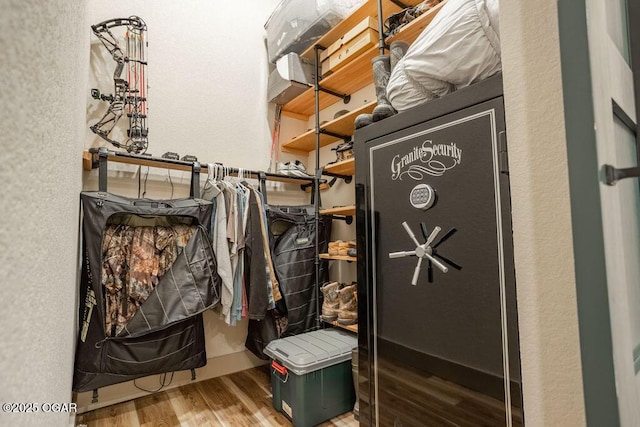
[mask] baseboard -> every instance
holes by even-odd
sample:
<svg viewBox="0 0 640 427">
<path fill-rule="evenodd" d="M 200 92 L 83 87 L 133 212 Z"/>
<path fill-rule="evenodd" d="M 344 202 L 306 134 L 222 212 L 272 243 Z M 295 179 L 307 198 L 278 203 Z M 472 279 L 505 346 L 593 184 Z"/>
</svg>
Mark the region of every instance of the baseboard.
<svg viewBox="0 0 640 427">
<path fill-rule="evenodd" d="M 165 386 L 162 390 L 167 390 L 195 382 L 202 381 L 263 365 L 268 362 L 255 357 L 250 351 L 244 351 L 208 359 L 204 367 L 196 369 L 196 381 L 191 381 L 191 371 L 175 372 L 170 385 Z M 99 389 L 99 399 L 97 403 L 91 403 L 92 397 L 92 392 L 77 393 L 76 401 L 78 408 L 78 413 L 82 413 L 141 397 L 151 394 L 136 388 L 132 380 L 125 383 L 117 384 Z M 159 387 L 160 375 L 155 375 L 135 380 L 137 386 L 149 390 L 154 390 Z M 167 374 L 168 379 L 171 374 Z"/>
</svg>

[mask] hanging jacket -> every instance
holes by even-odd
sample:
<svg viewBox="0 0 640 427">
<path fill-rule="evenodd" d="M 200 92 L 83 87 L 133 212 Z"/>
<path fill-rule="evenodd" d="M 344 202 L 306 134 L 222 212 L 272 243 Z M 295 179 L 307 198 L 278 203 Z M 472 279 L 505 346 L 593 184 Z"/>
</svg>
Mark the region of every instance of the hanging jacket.
<svg viewBox="0 0 640 427">
<path fill-rule="evenodd" d="M 224 192 L 216 185 L 208 180 L 202 192 L 202 198 L 206 200 L 213 200 L 216 208 L 211 220 L 211 237 L 213 249 L 217 260 L 217 270 L 222 282 L 221 300 L 222 312 L 224 316 L 228 315 L 230 310 L 233 298 L 233 276 L 228 244 L 227 237 L 227 209 Z"/>
<path fill-rule="evenodd" d="M 269 307 L 269 298 L 267 292 L 268 275 L 267 260 L 264 248 L 264 243 L 262 231 L 261 212 L 259 206 L 260 201 L 253 190 L 249 197 L 249 208 L 247 224 L 245 232 L 245 285 L 247 292 L 249 318 L 258 320 L 264 318 Z"/>
</svg>

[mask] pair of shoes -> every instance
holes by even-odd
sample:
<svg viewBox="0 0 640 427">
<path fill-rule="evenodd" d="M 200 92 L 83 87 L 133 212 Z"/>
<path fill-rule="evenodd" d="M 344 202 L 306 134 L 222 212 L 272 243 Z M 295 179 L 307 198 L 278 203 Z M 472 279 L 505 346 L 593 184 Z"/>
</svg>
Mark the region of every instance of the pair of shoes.
<svg viewBox="0 0 640 427">
<path fill-rule="evenodd" d="M 372 59 L 372 67 L 377 100 L 377 104 L 372 113 L 368 114 L 361 114 L 357 116 L 354 122 L 354 126 L 357 130 L 373 123 L 384 119 L 398 113 L 392 105 L 387 95 L 387 86 L 392 72 L 396 65 L 403 57 L 409 47 L 408 43 L 402 40 L 398 40 L 391 43 L 389 55 L 380 55 Z"/>
<path fill-rule="evenodd" d="M 323 294 L 322 314 L 321 319 L 328 322 L 336 321 L 342 325 L 351 325 L 357 323 L 357 286 L 355 282 L 349 285 L 341 284 L 337 282 L 329 282 L 320 288 Z"/>
<path fill-rule="evenodd" d="M 296 160 L 293 162 L 278 163 L 278 173 L 291 176 L 309 177 L 310 176 L 307 172 L 305 167 L 303 163 L 298 160 Z"/>
</svg>

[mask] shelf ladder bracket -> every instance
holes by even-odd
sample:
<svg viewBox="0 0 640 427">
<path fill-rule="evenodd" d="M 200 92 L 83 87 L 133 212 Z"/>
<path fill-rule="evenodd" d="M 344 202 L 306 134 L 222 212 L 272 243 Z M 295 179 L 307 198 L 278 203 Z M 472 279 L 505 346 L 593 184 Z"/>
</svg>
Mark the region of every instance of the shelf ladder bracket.
<svg viewBox="0 0 640 427">
<path fill-rule="evenodd" d="M 353 220 L 353 216 L 351 215 L 327 215 L 325 216 L 330 216 L 332 219 L 346 221 L 344 222 L 348 225 L 352 224 Z"/>
<path fill-rule="evenodd" d="M 335 137 L 336 138 L 341 139 L 346 142 L 348 142 L 352 139 L 350 135 L 344 135 L 325 130 L 327 129 L 322 128 L 320 128 L 322 129 L 319 129 L 319 133 Z"/>
<path fill-rule="evenodd" d="M 347 94 L 342 94 L 329 89 L 325 88 L 320 85 L 319 86 L 319 90 L 323 92 L 327 93 L 342 99 L 344 104 L 348 104 L 349 103 L 351 99 L 351 95 Z"/>
<path fill-rule="evenodd" d="M 349 175 L 343 175 L 337 174 L 330 172 L 323 171 L 322 174 L 325 176 L 329 176 L 335 178 L 342 179 L 347 184 L 351 183 L 353 177 Z"/>
</svg>

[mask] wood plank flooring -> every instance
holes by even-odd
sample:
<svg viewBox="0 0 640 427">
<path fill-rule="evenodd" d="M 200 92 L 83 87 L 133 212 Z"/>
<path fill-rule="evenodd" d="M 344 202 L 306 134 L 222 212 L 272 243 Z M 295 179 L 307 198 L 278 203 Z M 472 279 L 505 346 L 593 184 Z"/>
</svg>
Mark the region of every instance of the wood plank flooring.
<svg viewBox="0 0 640 427">
<path fill-rule="evenodd" d="M 76 417 L 76 426 L 99 427 L 169 427 L 176 426 L 197 427 L 208 426 L 217 427 L 290 426 L 291 422 L 282 414 L 273 408 L 271 391 L 269 365 L 263 366 L 153 394 L 144 397 L 81 414 Z M 320 425 L 324 427 L 344 427 L 359 426 L 351 411 Z"/>
<path fill-rule="evenodd" d="M 505 414 L 505 405 L 502 401 L 472 390 L 434 375 L 427 374 L 409 366 L 379 357 L 378 385 L 380 392 L 379 398 L 381 407 L 379 413 L 381 425 L 401 425 L 405 427 L 421 426 L 438 427 L 472 427 L 483 426 L 500 427 L 506 425 Z M 521 427 L 523 423 L 521 408 L 512 407 L 512 422 L 514 427 Z"/>
</svg>

